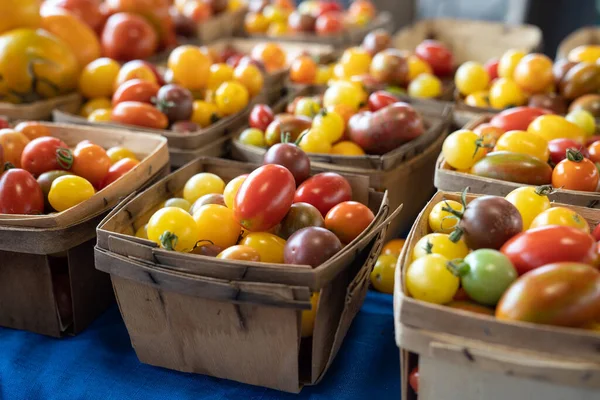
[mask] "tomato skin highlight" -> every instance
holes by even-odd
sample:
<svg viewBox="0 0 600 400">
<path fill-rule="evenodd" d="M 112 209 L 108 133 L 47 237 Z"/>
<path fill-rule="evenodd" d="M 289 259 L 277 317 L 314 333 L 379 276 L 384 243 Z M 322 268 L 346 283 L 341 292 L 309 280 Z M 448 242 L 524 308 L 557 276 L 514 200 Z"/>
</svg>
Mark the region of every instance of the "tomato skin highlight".
<svg viewBox="0 0 600 400">
<path fill-rule="evenodd" d="M 566 262 L 576 262 L 597 265 L 599 261 L 594 238 L 578 229 L 567 226 L 552 225 L 531 229 L 521 233 L 508 240 L 501 248 L 501 252 L 507 256 L 515 267 L 519 275 L 523 275 L 529 271 L 551 263 Z"/>
<path fill-rule="evenodd" d="M 33 176 L 28 171 L 18 168 L 12 168 L 2 174 L 0 178 L 0 213 L 7 214 L 26 214 L 30 215 L 41 214 L 44 209 L 44 196 L 41 188 Z"/>
<path fill-rule="evenodd" d="M 279 165 L 269 164 L 258 168 L 251 173 L 240 187 L 235 197 L 233 208 L 234 212 L 234 219 L 243 227 L 252 232 L 268 231 L 282 221 L 294 201 L 294 195 L 296 187 L 294 177 L 288 169 Z"/>
<path fill-rule="evenodd" d="M 296 191 L 294 199 L 294 203 L 302 202 L 310 204 L 317 208 L 321 213 L 323 217 L 326 217 L 327 213 L 336 205 L 345 201 L 350 201 L 352 198 L 352 188 L 346 179 L 337 173 L 329 172 L 317 174 L 303 182 Z"/>
</svg>

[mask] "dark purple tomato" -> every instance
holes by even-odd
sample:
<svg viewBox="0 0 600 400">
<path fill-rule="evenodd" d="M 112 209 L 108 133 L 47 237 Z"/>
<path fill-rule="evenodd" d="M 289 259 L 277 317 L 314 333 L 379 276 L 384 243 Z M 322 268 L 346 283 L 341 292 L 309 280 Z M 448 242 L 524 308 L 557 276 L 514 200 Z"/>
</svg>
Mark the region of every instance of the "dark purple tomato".
<svg viewBox="0 0 600 400">
<path fill-rule="evenodd" d="M 528 103 L 528 107 L 540 108 L 548 110 L 560 115 L 566 114 L 567 108 L 567 103 L 563 97 L 555 93 L 548 93 L 546 94 L 536 94 L 531 96 Z"/>
<path fill-rule="evenodd" d="M 171 126 L 171 130 L 178 133 L 189 133 L 196 132 L 202 129 L 199 125 L 191 121 L 179 121 L 175 123 Z"/>
<path fill-rule="evenodd" d="M 567 59 L 560 59 L 554 63 L 553 68 L 553 73 L 556 86 L 559 85 L 562 80 L 570 69 L 577 65 L 577 62 L 568 61 Z"/>
<path fill-rule="evenodd" d="M 190 91 L 187 89 L 175 84 L 169 84 L 160 88 L 157 94 L 157 101 L 156 105 L 158 109 L 166 115 L 170 123 L 181 121 L 189 120 L 193 112 L 193 103 L 194 99 Z"/>
<path fill-rule="evenodd" d="M 198 243 L 196 247 L 191 251 L 192 254 L 196 254 L 211 257 L 215 257 L 223 251 L 224 249 L 217 245 L 213 244 L 208 241 Z"/>
<path fill-rule="evenodd" d="M 48 211 L 52 211 L 53 209 L 48 201 L 48 194 L 50 190 L 52 183 L 59 177 L 73 174 L 69 172 L 64 170 L 54 170 L 52 171 L 48 171 L 41 174 L 37 179 L 37 181 L 42 190 L 44 196 L 45 208 Z"/>
<path fill-rule="evenodd" d="M 195 201 L 192 205 L 190 209 L 190 214 L 192 215 L 201 207 L 205 205 L 214 204 L 219 205 L 226 206 L 223 194 L 206 194 Z"/>
<path fill-rule="evenodd" d="M 304 151 L 294 144 L 286 143 L 279 143 L 271 147 L 265 154 L 263 161 L 263 165 L 270 164 L 275 164 L 283 166 L 289 170 L 295 178 L 296 187 L 306 180 L 310 175 L 310 160 Z"/>
<path fill-rule="evenodd" d="M 323 217 L 317 208 L 310 204 L 306 203 L 297 203 L 293 204 L 281 223 L 278 233 L 279 236 L 286 240 L 293 234 L 301 229 L 308 227 L 324 227 L 325 223 Z"/>
<path fill-rule="evenodd" d="M 307 227 L 296 232 L 287 240 L 284 250 L 284 261 L 286 264 L 309 265 L 315 268 L 327 261 L 342 249 L 342 244 L 335 234 L 328 230 L 320 227 Z"/>
</svg>

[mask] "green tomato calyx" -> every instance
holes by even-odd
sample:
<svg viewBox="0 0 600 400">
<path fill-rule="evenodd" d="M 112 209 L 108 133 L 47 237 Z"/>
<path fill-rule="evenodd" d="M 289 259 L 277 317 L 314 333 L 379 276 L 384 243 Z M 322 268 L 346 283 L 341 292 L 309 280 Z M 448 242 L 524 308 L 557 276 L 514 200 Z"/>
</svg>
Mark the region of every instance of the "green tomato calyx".
<svg viewBox="0 0 600 400">
<path fill-rule="evenodd" d="M 581 152 L 570 148 L 566 150 L 566 159 L 569 161 L 576 162 L 578 163 L 583 161 L 584 157 Z"/>
<path fill-rule="evenodd" d="M 472 158 L 475 158 L 480 148 L 493 148 L 494 146 L 493 144 L 489 143 L 490 144 L 486 144 L 484 143 L 484 139 L 485 138 L 481 137 L 475 140 L 475 150 L 473 154 Z"/>
<path fill-rule="evenodd" d="M 433 254 L 432 249 L 433 249 L 433 245 L 429 239 L 423 248 L 425 250 L 426 254 Z"/>
<path fill-rule="evenodd" d="M 551 194 L 554 193 L 554 188 L 550 185 L 544 185 L 537 187 L 535 190 L 535 194 L 539 195 L 540 196 L 546 196 L 546 197 Z"/>
<path fill-rule="evenodd" d="M 160 235 L 159 239 L 161 246 L 167 250 L 172 251 L 174 251 L 178 241 L 178 236 L 175 234 L 169 231 L 165 231 L 164 233 Z"/>
<path fill-rule="evenodd" d="M 469 264 L 466 263 L 464 259 L 453 259 L 455 260 L 448 261 L 447 266 L 446 264 L 448 270 L 454 275 L 458 277 L 462 277 L 466 275 L 470 272 L 470 268 Z"/>
</svg>

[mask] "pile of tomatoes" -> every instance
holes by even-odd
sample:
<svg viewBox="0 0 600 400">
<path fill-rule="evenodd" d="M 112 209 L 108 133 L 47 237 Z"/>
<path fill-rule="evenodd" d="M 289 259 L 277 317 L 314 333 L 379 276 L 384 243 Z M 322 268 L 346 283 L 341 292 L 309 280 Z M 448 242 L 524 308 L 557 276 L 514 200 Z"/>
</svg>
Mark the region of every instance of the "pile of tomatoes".
<svg viewBox="0 0 600 400">
<path fill-rule="evenodd" d="M 455 83 L 466 104 L 475 107 L 490 107 L 498 109 L 524 105 L 549 109 L 559 114 L 565 114 L 569 103 L 574 102 L 574 108 L 583 107 L 592 112 L 593 108 L 588 106 L 590 102 L 598 104 L 600 100 L 598 93 L 600 86 L 600 45 L 583 45 L 574 49 L 568 54 L 568 58 L 554 62 L 546 56 L 538 53 L 526 54 L 522 51 L 510 50 L 503 54 L 501 58 L 488 61 L 485 65 L 470 61 L 460 66 L 455 74 Z M 596 113 L 600 112 L 597 108 Z"/>
<path fill-rule="evenodd" d="M 52 136 L 47 126 L 34 122 L 21 122 L 14 129 L 6 128 L 0 129 L 0 164 L 4 166 L 0 179 L 0 213 L 9 214 L 41 214 L 45 212 L 62 212 L 92 197 L 95 193 L 114 182 L 138 165 L 139 161 L 133 152 L 121 147 L 115 147 L 107 150 L 87 140 L 82 141 L 76 145 L 74 149 L 70 149 L 64 141 Z"/>
<path fill-rule="evenodd" d="M 364 26 L 374 19 L 377 12 L 376 8 L 370 0 L 355 0 L 345 12 L 341 3 L 335 0 L 312 0 L 304 1 L 295 9 L 294 2 L 289 0 L 250 0 L 249 5 L 250 12 L 245 17 L 244 26 L 247 33 L 254 34 L 264 34 L 275 37 L 297 33 L 310 34 L 316 34 L 320 36 L 337 35 L 348 29 Z"/>
<path fill-rule="evenodd" d="M 266 148 L 286 140 L 295 141 L 302 150 L 308 153 L 356 156 L 368 154 L 384 154 L 421 135 L 424 131 L 424 124 L 420 115 L 411 105 L 398 101 L 396 97 L 386 91 L 377 91 L 368 96 L 360 84 L 349 82 L 335 82 L 320 96 L 298 96 L 288 105 L 285 113 L 275 115 L 268 105 L 257 105 L 252 109 L 249 119 L 250 128 L 243 131 L 239 137 L 240 143 Z"/>
<path fill-rule="evenodd" d="M 597 164 L 600 160 L 600 137 L 595 135 L 596 130 L 595 119 L 589 112 L 579 109 L 572 111 L 565 117 L 555 115 L 544 109 L 528 107 L 518 107 L 501 112 L 493 117 L 490 122 L 479 125 L 473 131 L 463 129 L 455 132 L 448 136 L 443 144 L 442 153 L 446 163 L 451 167 L 459 171 L 484 177 L 519 183 L 534 185 L 552 184 L 555 188 L 593 192 L 598 190 L 599 176 Z"/>
<path fill-rule="evenodd" d="M 599 245 L 600 229 L 596 226 L 592 235 L 586 219 L 568 207 L 551 205 L 546 187 L 521 187 L 508 194 L 505 198 L 493 196 L 480 196 L 467 203 L 465 191 L 460 201 L 442 200 L 434 206 L 427 218 L 431 233 L 419 239 L 412 249 L 410 264 L 406 266 L 405 280 L 408 293 L 416 299 L 468 311 L 495 316 L 500 320 L 513 321 L 600 330 L 600 273 L 597 268 L 600 261 Z"/>
<path fill-rule="evenodd" d="M 88 99 L 81 111 L 81 115 L 94 122 L 112 122 L 164 130 L 170 126 L 172 130 L 181 133 L 194 132 L 209 126 L 221 118 L 238 113 L 247 106 L 251 98 L 261 92 L 264 83 L 262 73 L 257 65 L 250 63 L 241 63 L 234 68 L 225 63 L 214 63 L 209 49 L 192 46 L 180 46 L 170 53 L 165 80 L 152 64 L 139 60 L 130 61 L 121 66 L 114 60 L 107 58 L 100 58 L 87 65 L 84 69 L 79 82 L 80 92 Z"/>
</svg>

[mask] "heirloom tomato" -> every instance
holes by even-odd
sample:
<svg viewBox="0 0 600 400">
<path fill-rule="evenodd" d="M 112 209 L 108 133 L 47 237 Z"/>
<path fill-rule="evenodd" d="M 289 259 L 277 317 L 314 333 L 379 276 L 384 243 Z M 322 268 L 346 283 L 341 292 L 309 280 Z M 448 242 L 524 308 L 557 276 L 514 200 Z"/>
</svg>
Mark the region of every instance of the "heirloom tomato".
<svg viewBox="0 0 600 400">
<path fill-rule="evenodd" d="M 249 63 L 244 65 L 240 65 L 235 68 L 233 75 L 233 79 L 241 84 L 246 88 L 251 98 L 259 94 L 263 88 L 264 84 L 264 79 L 262 73 L 258 67 Z"/>
<path fill-rule="evenodd" d="M 451 241 L 448 234 L 440 233 L 431 233 L 421 238 L 415 245 L 413 249 L 412 259 L 415 260 L 425 256 L 428 254 L 439 254 L 450 260 L 466 257 L 465 256 L 470 252 L 463 240 L 459 240 L 456 242 Z"/>
<path fill-rule="evenodd" d="M 596 124 L 595 117 L 589 112 L 583 109 L 577 109 L 569 112 L 566 116 L 567 121 L 571 122 L 578 126 L 584 130 L 588 136 L 592 136 L 596 131 Z"/>
<path fill-rule="evenodd" d="M 107 175 L 111 165 L 111 161 L 105 150 L 99 146 L 94 144 L 84 144 L 76 147 L 73 153 L 73 158 L 74 158 L 71 170 L 74 174 L 84 178 L 92 184 L 95 188 L 99 188 Z"/>
<path fill-rule="evenodd" d="M 597 188 L 600 176 L 595 164 L 588 159 L 584 158 L 580 152 L 567 149 L 567 158 L 558 163 L 555 167 L 552 174 L 552 185 L 557 188 L 572 190 L 595 192 Z"/>
<path fill-rule="evenodd" d="M 282 221 L 294 201 L 295 184 L 294 177 L 288 169 L 279 165 L 270 164 L 259 167 L 250 174 L 239 188 L 235 198 L 233 208 L 235 220 L 243 227 L 252 232 L 259 232 L 269 230 Z"/>
<path fill-rule="evenodd" d="M 223 193 L 224 201 L 226 206 L 231 209 L 233 208 L 234 201 L 238 191 L 240 187 L 249 175 L 245 174 L 247 175 L 242 175 L 235 178 L 230 181 L 225 187 Z"/>
<path fill-rule="evenodd" d="M 423 73 L 418 76 L 412 81 L 408 84 L 408 92 L 409 96 L 413 97 L 422 98 L 434 98 L 439 97 L 442 93 L 442 84 L 439 78 L 431 74 Z"/>
<path fill-rule="evenodd" d="M 263 165 L 270 164 L 275 164 L 283 166 L 289 170 L 294 177 L 297 186 L 306 180 L 310 175 L 310 161 L 307 155 L 296 145 L 288 143 L 278 143 L 268 149 L 263 158 Z"/>
<path fill-rule="evenodd" d="M 112 114 L 111 110 L 107 109 L 99 109 L 94 111 L 88 116 L 87 120 L 90 122 L 110 122 Z"/>
<path fill-rule="evenodd" d="M 408 291 L 413 298 L 427 302 L 438 304 L 444 304 L 450 302 L 457 291 L 459 287 L 459 278 L 453 275 L 447 267 L 448 259 L 438 254 L 428 254 L 413 261 L 408 267 L 406 273 L 406 284 Z"/>
<path fill-rule="evenodd" d="M 473 130 L 477 135 L 483 139 L 483 144 L 489 152 L 496 144 L 498 140 L 505 132 L 503 129 L 494 126 L 488 123 L 485 123 L 478 126 Z"/>
<path fill-rule="evenodd" d="M 21 159 L 24 149 L 29 142 L 29 140 L 23 133 L 10 129 L 0 129 L 0 146 L 3 151 L 3 157 L 5 162 L 9 162 L 16 167 L 21 167 Z"/>
<path fill-rule="evenodd" d="M 260 256 L 261 262 L 272 263 L 284 263 L 284 250 L 286 242 L 285 240 L 271 233 L 265 232 L 249 232 L 238 244 L 250 247 L 257 251 Z"/>
<path fill-rule="evenodd" d="M 311 129 L 301 135 L 301 138 L 298 145 L 304 152 L 308 153 L 325 154 L 329 154 L 332 148 L 332 144 L 328 141 L 326 136 L 322 133 Z"/>
<path fill-rule="evenodd" d="M 221 117 L 221 116 L 217 107 L 215 104 L 207 102 L 201 100 L 197 100 L 193 102 L 193 110 L 191 120 L 198 125 L 203 128 L 207 127 L 218 121 Z"/>
<path fill-rule="evenodd" d="M 243 245 L 236 245 L 228 248 L 219 253 L 216 257 L 220 259 L 237 260 L 259 262 L 261 261 L 260 255 L 257 250 L 251 247 Z"/>
<path fill-rule="evenodd" d="M 515 206 L 521 215 L 523 222 L 523 230 L 528 230 L 532 222 L 538 215 L 550 208 L 551 204 L 548 195 L 550 192 L 551 188 L 547 186 L 535 187 L 528 186 L 518 188 L 512 191 L 505 197 L 509 202 Z"/>
<path fill-rule="evenodd" d="M 294 199 L 294 203 L 303 202 L 308 203 L 316 207 L 321 213 L 325 217 L 329 211 L 336 205 L 345 201 L 350 201 L 352 198 L 352 189 L 349 183 L 345 178 L 338 174 L 333 172 L 325 172 L 312 176 L 301 184 L 296 191 Z"/>
<path fill-rule="evenodd" d="M 39 27 L 41 22 L 40 13 L 40 0 L 3 0 L 0 4 L 0 15 L 2 15 L 0 23 L 0 33 L 2 33 L 19 28 L 30 28 L 34 29 Z"/>
<path fill-rule="evenodd" d="M 126 101 L 116 105 L 111 113 L 111 121 L 127 125 L 131 125 L 156 129 L 166 129 L 168 125 L 168 117 L 150 104 L 134 101 Z"/>
<path fill-rule="evenodd" d="M 532 222 L 529 228 L 535 228 L 543 226 L 554 225 L 568 226 L 576 228 L 586 233 L 590 233 L 590 229 L 586 219 L 574 211 L 566 207 L 552 207 L 536 216 Z"/>
<path fill-rule="evenodd" d="M 513 79 L 514 70 L 515 70 L 518 64 L 525 55 L 524 51 L 514 50 L 507 50 L 501 57 L 499 61 L 497 69 L 498 73 L 498 76 L 502 78 Z"/>
<path fill-rule="evenodd" d="M 10 168 L 0 176 L 0 214 L 41 214 L 44 209 L 44 195 L 40 186 L 32 175 L 28 171 L 18 168 Z"/>
<path fill-rule="evenodd" d="M 80 115 L 86 118 L 88 118 L 94 111 L 99 110 L 112 110 L 112 103 L 110 99 L 101 97 L 103 98 L 99 98 L 91 99 L 82 106 L 80 110 Z M 45 136 L 50 136 L 49 134 Z"/>
<path fill-rule="evenodd" d="M 263 148 L 267 147 L 264 133 L 260 129 L 252 128 L 248 128 L 241 132 L 239 137 L 239 141 L 244 144 Z"/>
<path fill-rule="evenodd" d="M 20 132 L 25 135 L 28 140 L 33 140 L 37 138 L 47 136 L 51 136 L 51 132 L 43 123 L 37 122 L 28 121 L 26 122 L 22 122 L 16 125 L 14 128 L 15 131 Z"/>
<path fill-rule="evenodd" d="M 579 151 L 584 157 L 589 159 L 594 162 L 597 162 L 592 155 L 592 153 L 600 155 L 600 152 L 596 153 L 590 144 L 589 151 L 581 144 L 574 140 L 570 139 L 554 139 L 550 141 L 549 140 L 548 145 L 550 153 L 550 161 L 555 165 L 559 163 L 566 158 L 568 148 L 574 151 Z M 600 145 L 597 149 L 600 150 Z M 597 160 L 600 161 L 600 156 Z"/>
<path fill-rule="evenodd" d="M 475 92 L 467 96 L 464 101 L 465 104 L 472 107 L 486 108 L 490 108 L 489 99 L 489 93 L 486 89 L 486 91 L 481 91 Z"/>
<path fill-rule="evenodd" d="M 293 82 L 297 83 L 306 84 L 314 84 L 316 79 L 318 66 L 314 60 L 310 57 L 306 56 L 302 56 L 295 59 L 292 63 L 290 67 L 290 78 Z"/>
<path fill-rule="evenodd" d="M 101 185 L 102 189 L 120 178 L 139 164 L 139 161 L 132 159 L 128 158 L 124 158 L 111 165 Z"/>
<path fill-rule="evenodd" d="M 405 239 L 393 239 L 385 244 L 382 248 L 381 253 L 383 255 L 389 255 L 393 256 L 397 258 L 401 256 L 400 255 L 404 247 L 405 243 Z"/>
<path fill-rule="evenodd" d="M 542 137 L 522 130 L 515 130 L 504 133 L 497 141 L 493 151 L 506 151 L 514 153 L 526 154 L 537 158 L 545 162 L 547 161 L 549 156 L 548 141 Z"/>
<path fill-rule="evenodd" d="M 105 13 L 103 12 L 100 0 L 47 0 L 44 4 L 41 13 L 43 15 L 46 9 L 56 7 L 64 9 L 68 11 L 80 19 L 90 27 L 94 31 L 99 31 L 106 19 Z"/>
<path fill-rule="evenodd" d="M 331 154 L 335 154 L 349 156 L 361 156 L 366 154 L 363 149 L 352 141 L 340 141 L 332 146 L 330 152 Z"/>
<path fill-rule="evenodd" d="M 393 295 L 395 279 L 395 271 L 398 258 L 391 255 L 385 255 L 381 254 L 377 259 L 374 267 L 370 275 L 370 279 L 373 286 L 377 291 Z"/>
<path fill-rule="evenodd" d="M 494 59 L 489 60 L 484 64 L 484 68 L 485 68 L 488 74 L 490 81 L 492 81 L 497 78 L 498 78 L 498 73 L 499 59 L 494 58 Z"/>
<path fill-rule="evenodd" d="M 215 174 L 202 172 L 194 175 L 185 183 L 182 196 L 192 204 L 201 197 L 208 194 L 221 194 L 224 192 L 225 184 L 221 178 Z"/>
<path fill-rule="evenodd" d="M 331 209 L 327 214 L 325 218 L 325 227 L 336 235 L 343 244 L 348 244 L 362 233 L 371 223 L 375 217 L 372 211 L 366 206 L 358 202 L 352 201 L 347 201 L 338 204 Z"/>
<path fill-rule="evenodd" d="M 122 147 L 111 147 L 106 152 L 110 159 L 112 164 L 114 164 L 119 161 L 125 158 L 128 158 L 133 160 L 137 160 L 137 156 L 130 150 L 126 148 Z"/>
<path fill-rule="evenodd" d="M 270 124 L 274 119 L 274 114 L 272 110 L 268 105 L 262 104 L 258 104 L 253 107 L 249 117 L 249 125 L 253 128 L 259 129 L 264 132 Z"/>
<path fill-rule="evenodd" d="M 129 80 L 135 79 L 139 79 L 161 84 L 161 79 L 153 65 L 141 60 L 134 60 L 125 63 L 120 69 L 114 83 L 114 89 L 118 88 L 122 84 Z"/>
<path fill-rule="evenodd" d="M 317 227 L 325 227 L 325 222 L 320 212 L 313 206 L 307 203 L 294 203 L 282 221 L 277 234 L 287 240 L 292 234 L 301 229 L 312 226 Z"/>
<path fill-rule="evenodd" d="M 543 185 L 550 184 L 552 180 L 552 169 L 548 163 L 530 155 L 510 152 L 492 152 L 476 163 L 471 169 L 471 173 L 475 175 L 506 181 L 534 185 Z"/>
<path fill-rule="evenodd" d="M 91 98 L 109 98 L 113 96 L 115 82 L 121 68 L 119 63 L 109 58 L 104 57 L 93 61 L 84 67 L 79 79 L 79 91 L 84 97 Z"/>
<path fill-rule="evenodd" d="M 177 207 L 187 212 L 189 212 L 191 208 L 191 204 L 186 200 L 182 198 L 170 198 L 164 202 L 164 207 Z"/>
<path fill-rule="evenodd" d="M 497 109 L 502 109 L 511 107 L 520 106 L 526 103 L 526 97 L 522 90 L 514 81 L 504 78 L 499 78 L 493 82 L 490 88 L 489 97 L 490 106 Z"/>
<path fill-rule="evenodd" d="M 41 188 L 44 196 L 45 205 L 47 211 L 51 211 L 52 209 L 48 200 L 48 195 L 50 191 L 52 183 L 59 177 L 73 174 L 69 172 L 62 170 L 53 170 L 55 171 L 50 171 L 42 173 L 37 179 L 37 181 Z"/>
<path fill-rule="evenodd" d="M 303 265 L 309 265 L 314 268 L 324 263 L 341 250 L 343 246 L 338 237 L 333 233 L 327 229 L 319 227 L 307 227 L 297 231 L 290 236 L 287 241 L 284 250 L 284 261 L 286 264 Z"/>
<path fill-rule="evenodd" d="M 187 121 L 193 116 L 193 105 L 194 99 L 191 92 L 187 89 L 181 86 L 174 84 L 168 84 L 162 86 L 158 91 L 154 100 L 157 109 L 166 115 L 170 123 L 174 123 L 180 121 Z"/>
<path fill-rule="evenodd" d="M 201 90 L 206 86 L 210 73 L 211 59 L 196 46 L 185 45 L 176 48 L 170 53 L 168 61 L 168 68 L 172 71 L 174 80 L 178 83 L 190 90 Z"/>
<path fill-rule="evenodd" d="M 147 231 L 148 239 L 156 243 L 167 250 L 172 250 L 182 252 L 190 252 L 199 240 L 199 228 L 195 220 L 188 212 L 176 207 L 167 207 L 159 210 L 152 215 L 147 225 Z"/>
<path fill-rule="evenodd" d="M 241 228 L 235 220 L 233 216 L 234 212 L 227 207 L 215 204 L 209 204 L 201 207 L 193 213 L 193 218 L 197 223 L 199 231 L 199 240 L 204 241 L 209 241 L 218 246 L 225 249 L 236 244 L 241 232 Z"/>
<path fill-rule="evenodd" d="M 529 126 L 537 117 L 551 113 L 544 109 L 525 106 L 508 109 L 501 112 L 492 117 L 490 124 L 505 131 L 518 130 L 528 130 Z"/>
<path fill-rule="evenodd" d="M 586 135 L 585 131 L 578 126 L 566 120 L 564 117 L 556 115 L 542 115 L 533 120 L 530 124 L 527 129 L 528 132 L 540 135 L 549 141 L 555 139 L 566 138 L 574 140 L 580 143 L 584 142 Z"/>
<path fill-rule="evenodd" d="M 464 207 L 459 202 L 451 200 L 442 200 L 433 207 L 428 217 L 429 226 L 434 233 L 449 233 L 453 231 L 458 222 L 458 218 L 447 211 L 442 210 L 444 207 L 448 207 L 460 212 L 464 211 Z"/>
<path fill-rule="evenodd" d="M 250 95 L 248 89 L 240 83 L 231 81 L 222 84 L 215 93 L 215 102 L 219 111 L 223 115 L 231 115 L 242 111 L 248 104 Z"/>
<path fill-rule="evenodd" d="M 120 85 L 115 92 L 112 98 L 112 105 L 115 106 L 120 103 L 127 101 L 133 101 L 152 104 L 152 99 L 155 98 L 160 88 L 158 84 L 154 82 L 138 79 L 131 79 Z"/>
<path fill-rule="evenodd" d="M 21 167 L 30 172 L 33 176 L 38 176 L 43 173 L 52 170 L 69 170 L 73 164 L 74 158 L 72 153 L 63 141 L 54 137 L 42 137 L 30 141 L 25 147 L 22 153 L 21 160 Z"/>
<path fill-rule="evenodd" d="M 395 96 L 388 92 L 384 91 L 377 91 L 373 93 L 368 97 L 368 105 L 371 112 L 377 111 L 391 104 L 395 103 L 399 101 Z"/>
<path fill-rule="evenodd" d="M 419 74 L 425 73 L 432 74 L 433 70 L 429 64 L 421 59 L 415 55 L 410 54 L 407 58 L 408 68 L 408 80 L 411 81 L 415 79 Z"/>
<path fill-rule="evenodd" d="M 548 86 L 552 84 L 554 80 L 553 71 L 553 62 L 546 56 L 542 54 L 533 53 L 525 56 L 518 62 L 513 72 L 513 78 L 516 84 L 528 93 L 540 93 L 545 91 Z"/>
<path fill-rule="evenodd" d="M 61 212 L 66 210 L 92 197 L 95 193 L 94 188 L 90 182 L 80 176 L 66 175 L 57 178 L 53 181 L 48 196 L 48 200 L 50 204 L 56 211 Z"/>
<path fill-rule="evenodd" d="M 223 195 L 219 193 L 210 193 L 204 195 L 199 198 L 194 202 L 190 204 L 192 204 L 189 211 L 192 216 L 198 209 L 204 205 L 213 204 L 221 205 L 226 206 Z"/>
<path fill-rule="evenodd" d="M 107 20 L 102 32 L 101 38 L 102 50 L 104 55 L 116 60 L 125 61 L 148 58 L 156 52 L 159 42 L 157 33 L 149 22 L 141 16 L 131 13 L 121 13 L 112 14 Z"/>
<path fill-rule="evenodd" d="M 218 63 L 210 65 L 210 71 L 207 83 L 207 89 L 213 91 L 217 90 L 220 85 L 225 82 L 233 79 L 234 69 L 230 66 L 224 63 Z"/>
<path fill-rule="evenodd" d="M 485 150 L 482 146 L 482 140 L 477 134 L 469 130 L 458 130 L 448 136 L 443 143 L 442 154 L 448 164 L 455 169 L 463 170 L 471 168 L 476 162 L 485 156 Z"/>
<path fill-rule="evenodd" d="M 462 64 L 457 70 L 454 79 L 457 88 L 463 96 L 467 96 L 476 92 L 485 90 L 489 84 L 490 78 L 484 67 L 479 63 L 471 61 Z"/>
<path fill-rule="evenodd" d="M 432 68 L 436 76 L 444 76 L 449 75 L 452 73 L 454 66 L 454 61 L 452 53 L 448 50 L 446 46 L 440 42 L 433 40 L 425 40 L 418 45 L 415 49 L 416 56 L 428 63 Z"/>
<path fill-rule="evenodd" d="M 312 129 L 321 132 L 327 139 L 330 143 L 334 143 L 341 139 L 344 134 L 345 126 L 343 118 L 335 112 L 331 111 L 321 110 L 314 119 L 312 125 Z"/>
</svg>

